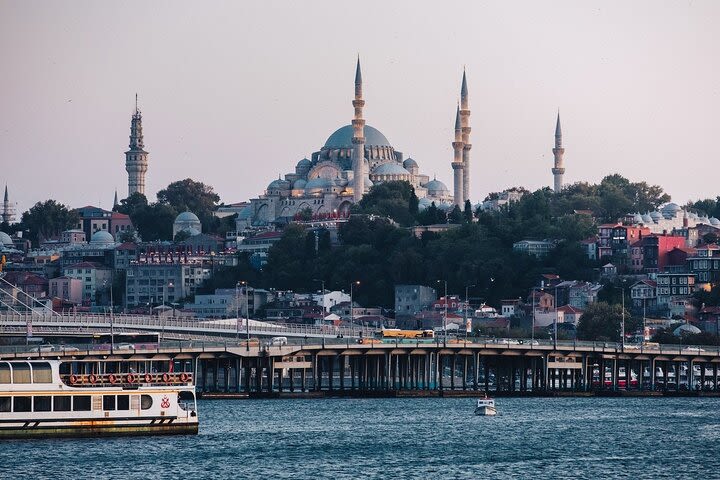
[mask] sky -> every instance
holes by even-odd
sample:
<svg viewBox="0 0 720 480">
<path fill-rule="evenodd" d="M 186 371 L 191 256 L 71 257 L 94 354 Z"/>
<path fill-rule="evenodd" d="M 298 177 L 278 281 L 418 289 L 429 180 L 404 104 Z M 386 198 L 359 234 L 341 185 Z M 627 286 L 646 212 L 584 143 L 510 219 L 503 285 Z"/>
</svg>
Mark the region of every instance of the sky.
<svg viewBox="0 0 720 480">
<path fill-rule="evenodd" d="M 366 122 L 384 133 L 395 149 L 415 158 L 424 174 L 435 175 L 452 189 L 452 146 L 454 119 L 463 68 L 467 68 L 472 130 L 471 199 L 478 203 L 489 193 L 513 186 L 535 189 L 551 185 L 555 116 L 560 109 L 565 151 L 566 182 L 596 182 L 613 173 L 663 186 L 677 203 L 720 195 L 716 174 L 720 153 L 720 69 L 718 63 L 720 1 L 499 1 L 493 2 L 343 1 L 282 2 L 0 1 L 0 93 L 0 184 L 6 183 L 19 212 L 51 197 L 73 208 L 89 204 L 111 209 L 115 188 L 122 199 L 128 192 L 124 163 L 134 102 L 138 93 L 149 160 L 145 191 L 150 201 L 172 181 L 189 178 L 211 185 L 226 204 L 244 201 L 261 194 L 270 181 L 293 170 L 297 161 L 319 149 L 333 130 L 351 122 L 355 60 L 359 54 L 362 64 Z"/>
</svg>

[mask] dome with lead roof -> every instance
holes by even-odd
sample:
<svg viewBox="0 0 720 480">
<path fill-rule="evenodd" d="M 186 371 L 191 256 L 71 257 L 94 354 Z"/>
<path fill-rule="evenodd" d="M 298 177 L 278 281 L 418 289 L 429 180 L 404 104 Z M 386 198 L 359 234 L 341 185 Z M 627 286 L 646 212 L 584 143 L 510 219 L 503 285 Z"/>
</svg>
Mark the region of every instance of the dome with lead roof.
<svg viewBox="0 0 720 480">
<path fill-rule="evenodd" d="M 352 140 L 354 134 L 352 125 L 346 125 L 333 132 L 325 143 L 324 147 L 329 148 L 335 148 L 348 149 L 353 147 Z M 390 147 L 392 146 L 384 135 L 380 131 L 373 127 L 367 124 L 364 126 L 365 144 L 367 146 L 385 146 Z"/>
</svg>

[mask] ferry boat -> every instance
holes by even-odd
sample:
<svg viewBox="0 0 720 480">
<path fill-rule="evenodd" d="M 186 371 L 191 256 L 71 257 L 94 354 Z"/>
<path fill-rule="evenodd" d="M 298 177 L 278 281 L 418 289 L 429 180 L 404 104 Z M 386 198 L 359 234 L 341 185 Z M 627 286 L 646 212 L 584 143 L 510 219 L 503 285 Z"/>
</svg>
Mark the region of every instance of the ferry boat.
<svg viewBox="0 0 720 480">
<path fill-rule="evenodd" d="M 63 437 L 170 434 L 196 434 L 199 430 L 192 371 L 185 371 L 192 362 L 173 362 L 169 359 L 159 361 L 150 359 L 136 360 L 109 357 L 65 360 L 44 359 L 32 360 L 0 360 L 0 438 Z M 172 368 L 176 364 L 180 365 L 182 371 Z"/>
<path fill-rule="evenodd" d="M 485 396 L 484 398 L 477 399 L 477 404 L 475 410 L 475 415 L 492 416 L 497 415 L 497 412 L 494 399 Z"/>
</svg>

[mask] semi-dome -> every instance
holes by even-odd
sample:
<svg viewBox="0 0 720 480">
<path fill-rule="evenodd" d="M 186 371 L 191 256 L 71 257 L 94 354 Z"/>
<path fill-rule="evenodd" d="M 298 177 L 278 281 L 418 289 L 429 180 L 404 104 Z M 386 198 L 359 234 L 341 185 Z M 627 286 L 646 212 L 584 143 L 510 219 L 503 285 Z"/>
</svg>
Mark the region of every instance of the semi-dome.
<svg viewBox="0 0 720 480">
<path fill-rule="evenodd" d="M 634 224 L 635 223 L 643 223 L 643 218 L 641 214 L 640 213 L 636 213 L 633 217 Z"/>
<path fill-rule="evenodd" d="M 418 200 L 418 210 L 422 211 L 431 206 L 432 202 L 429 198 L 425 197 Z"/>
<path fill-rule="evenodd" d="M 2 245 L 12 247 L 14 246 L 13 242 L 11 238 L 8 234 L 4 232 L 0 232 L 0 245 Z"/>
<path fill-rule="evenodd" d="M 389 162 L 381 164 L 372 171 L 372 175 L 411 175 L 411 173 L 397 163 L 393 162 Z"/>
<path fill-rule="evenodd" d="M 409 170 L 411 168 L 418 168 L 418 164 L 417 163 L 414 159 L 410 158 L 408 158 L 403 162 L 403 166 L 404 168 Z"/>
<path fill-rule="evenodd" d="M 369 176 L 366 176 L 364 182 L 364 186 L 367 188 L 369 188 L 373 186 L 375 184 L 370 180 Z"/>
<path fill-rule="evenodd" d="M 305 187 L 306 191 L 309 190 L 322 189 L 329 188 L 334 186 L 333 180 L 326 178 L 321 177 L 317 177 L 308 181 Z"/>
<path fill-rule="evenodd" d="M 642 216 L 642 222 L 648 224 L 653 222 L 653 221 L 652 217 L 647 213 L 643 215 Z"/>
<path fill-rule="evenodd" d="M 90 244 L 97 245 L 101 245 L 110 244 L 114 243 L 114 239 L 112 235 L 108 232 L 104 230 L 99 230 L 92 235 L 90 242 Z"/>
<path fill-rule="evenodd" d="M 307 181 L 303 179 L 297 179 L 293 184 L 293 189 L 303 189 L 306 187 L 307 183 Z"/>
<path fill-rule="evenodd" d="M 449 191 L 445 184 L 441 181 L 434 179 L 423 186 L 428 190 L 428 192 L 431 196 L 440 195 L 449 193 Z"/>
<path fill-rule="evenodd" d="M 309 160 L 310 159 L 304 158 L 298 162 L 296 166 L 296 168 L 309 168 L 311 165 L 311 161 Z"/>
<path fill-rule="evenodd" d="M 346 125 L 336 130 L 326 141 L 324 147 L 327 148 L 352 148 L 353 129 L 352 125 Z M 366 124 L 364 128 L 365 142 L 366 146 L 385 146 L 390 147 L 392 146 L 384 135 L 378 130 L 373 127 Z"/>
<path fill-rule="evenodd" d="M 720 225 L 720 220 L 715 217 L 711 217 L 709 220 L 710 224 L 714 226 L 719 225 Z"/>
<path fill-rule="evenodd" d="M 663 216 L 660 212 L 656 211 L 654 211 L 649 214 L 649 215 L 653 222 L 656 223 L 661 219 L 663 218 Z"/>
</svg>

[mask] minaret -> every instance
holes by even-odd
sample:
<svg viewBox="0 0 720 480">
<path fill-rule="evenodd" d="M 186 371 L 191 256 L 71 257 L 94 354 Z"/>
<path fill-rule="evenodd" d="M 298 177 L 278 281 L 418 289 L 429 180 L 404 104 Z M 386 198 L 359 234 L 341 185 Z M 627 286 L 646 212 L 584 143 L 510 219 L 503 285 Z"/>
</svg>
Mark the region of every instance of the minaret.
<svg viewBox="0 0 720 480">
<path fill-rule="evenodd" d="M 114 194 L 113 209 L 118 206 L 118 198 L 117 189 L 116 189 Z"/>
<path fill-rule="evenodd" d="M 142 126 L 142 116 L 137 104 L 137 93 L 136 100 L 135 111 L 132 117 L 129 150 L 125 152 L 126 158 L 126 170 L 128 173 L 128 196 L 137 192 L 144 195 L 145 189 L 145 175 L 148 165 L 148 153 L 144 149 Z"/>
<path fill-rule="evenodd" d="M 464 177 L 463 148 L 461 120 L 461 112 L 458 104 L 456 112 L 454 141 L 452 143 L 454 154 L 452 165 L 454 177 L 454 203 L 463 209 L 465 199 L 463 190 L 464 188 Z"/>
<path fill-rule="evenodd" d="M 15 219 L 15 214 L 13 206 L 10 202 L 9 199 L 7 184 L 5 186 L 3 205 L 2 215 L 0 215 L 0 220 L 4 223 L 12 223 Z"/>
<path fill-rule="evenodd" d="M 364 164 L 365 144 L 364 129 L 365 121 L 362 114 L 363 108 L 365 103 L 362 97 L 362 81 L 359 57 L 358 56 L 355 79 L 355 95 L 352 104 L 354 108 L 354 117 L 352 121 L 353 131 L 353 139 L 352 137 L 353 151 L 352 155 L 353 161 L 353 198 L 356 203 L 360 201 L 364 192 L 364 183 L 365 173 Z"/>
<path fill-rule="evenodd" d="M 469 100 L 465 70 L 463 70 L 463 74 L 461 90 L 461 108 L 460 112 L 462 131 L 463 153 L 462 157 L 463 169 L 463 204 L 459 205 L 463 208 L 464 201 L 470 198 L 470 151 L 472 147 L 469 138 L 471 130 L 469 122 L 470 115 L 469 104 Z"/>
<path fill-rule="evenodd" d="M 559 112 L 558 113 L 555 134 L 555 146 L 552 150 L 554 157 L 554 168 L 551 169 L 554 177 L 554 192 L 557 193 L 561 191 L 563 184 L 563 174 L 565 173 L 565 169 L 563 165 L 563 157 L 565 149 L 562 146 L 562 136 Z"/>
</svg>

